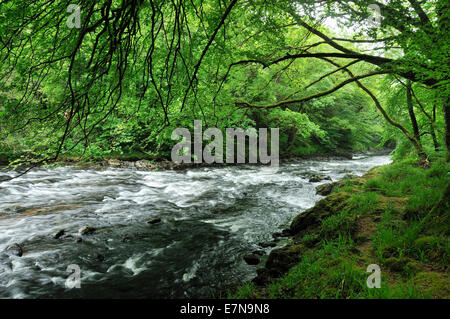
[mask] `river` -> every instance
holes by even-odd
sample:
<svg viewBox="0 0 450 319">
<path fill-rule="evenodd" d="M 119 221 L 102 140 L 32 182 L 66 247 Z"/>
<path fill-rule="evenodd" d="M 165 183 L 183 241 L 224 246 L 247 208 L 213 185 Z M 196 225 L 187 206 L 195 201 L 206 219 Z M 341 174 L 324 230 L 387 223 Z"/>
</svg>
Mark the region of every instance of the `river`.
<svg viewBox="0 0 450 319">
<path fill-rule="evenodd" d="M 220 168 L 197 168 L 174 171 L 141 171 L 134 169 L 101 169 L 82 170 L 71 167 L 48 169 L 35 169 L 21 177 L 0 183 L 0 298 L 200 298 L 221 297 L 220 292 L 237 283 L 251 280 L 256 274 L 257 266 L 247 265 L 242 256 L 256 250 L 263 250 L 268 254 L 272 248 L 261 248 L 260 244 L 273 240 L 272 234 L 286 228 L 298 213 L 312 206 L 322 197 L 315 194 L 315 186 L 329 181 L 309 183 L 309 174 L 323 174 L 335 181 L 350 173 L 361 175 L 372 167 L 389 163 L 389 156 L 355 156 L 353 160 L 296 160 L 281 164 L 277 173 L 261 170 L 259 166 L 245 165 Z M 66 268 L 74 263 L 81 269 L 81 288 L 68 289 L 65 284 L 70 274 Z M 23 248 L 23 256 L 9 256 L 4 250 L 13 243 L 19 243 Z M 95 233 L 83 236 L 80 243 L 78 231 L 83 225 L 96 228 Z M 54 235 L 62 229 L 66 235 L 56 240 Z M 151 224 L 146 222 L 159 217 L 162 222 Z M 17 174 L 13 172 L 2 172 L 3 177 Z"/>
</svg>

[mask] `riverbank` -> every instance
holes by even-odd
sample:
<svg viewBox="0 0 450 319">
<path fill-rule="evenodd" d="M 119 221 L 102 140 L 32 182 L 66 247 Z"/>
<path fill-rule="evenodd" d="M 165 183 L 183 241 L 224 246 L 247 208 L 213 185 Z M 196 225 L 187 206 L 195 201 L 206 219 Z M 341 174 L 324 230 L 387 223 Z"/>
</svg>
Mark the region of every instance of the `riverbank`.
<svg viewBox="0 0 450 319">
<path fill-rule="evenodd" d="M 167 159 L 159 160 L 155 160 L 144 158 L 133 154 L 131 155 L 115 156 L 110 158 L 100 159 L 84 159 L 80 157 L 64 157 L 57 161 L 51 162 L 43 162 L 31 161 L 24 163 L 18 163 L 8 166 L 9 162 L 4 159 L 0 162 L 0 170 L 4 169 L 22 171 L 35 167 L 42 167 L 52 168 L 56 167 L 69 166 L 81 169 L 124 168 L 134 168 L 140 170 L 179 170 L 204 167 L 222 167 L 240 165 L 235 163 L 176 163 Z M 308 160 L 346 160 L 361 156 L 368 156 L 387 155 L 394 150 L 387 148 L 357 153 L 349 153 L 345 156 L 341 154 L 322 154 L 299 156 L 287 156 L 280 158 L 280 163 L 287 163 L 301 159 Z M 251 164 L 247 163 L 247 165 L 262 165 L 260 164 Z"/>
<path fill-rule="evenodd" d="M 318 191 L 331 191 L 329 195 L 322 199 L 312 208 L 298 215 L 292 222 L 290 228 L 290 242 L 282 248 L 272 250 L 263 269 L 258 269 L 258 275 L 252 282 L 242 286 L 229 295 L 233 298 L 450 298 L 450 274 L 448 269 L 450 248 L 448 236 L 450 232 L 449 164 L 442 160 L 436 160 L 430 169 L 425 170 L 416 166 L 412 159 L 374 168 L 361 177 L 342 181 L 321 187 Z M 368 289 L 366 281 L 370 274 L 366 272 L 368 266 L 374 264 L 381 267 L 381 288 Z"/>
</svg>

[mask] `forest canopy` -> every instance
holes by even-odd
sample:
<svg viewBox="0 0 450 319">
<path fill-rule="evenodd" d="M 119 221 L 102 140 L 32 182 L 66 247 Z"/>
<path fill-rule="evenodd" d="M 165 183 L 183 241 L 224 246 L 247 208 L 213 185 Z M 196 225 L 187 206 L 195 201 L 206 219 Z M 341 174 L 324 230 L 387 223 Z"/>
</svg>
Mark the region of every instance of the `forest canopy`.
<svg viewBox="0 0 450 319">
<path fill-rule="evenodd" d="M 414 153 L 421 165 L 427 166 L 434 155 L 444 151 L 449 157 L 449 1 L 410 1 L 232 0 L 124 0 L 80 1 L 74 8 L 72 1 L 20 0 L 2 0 L 0 6 L 0 160 L 43 162 L 66 158 L 99 159 L 113 157 L 160 159 L 168 158 L 174 142 L 170 137 L 173 130 L 179 127 L 192 128 L 194 119 L 202 120 L 204 127 L 280 128 L 280 151 L 282 156 L 299 156 L 323 154 L 347 155 L 352 153 L 396 144 L 398 155 Z M 379 13 L 379 24 L 373 19 Z"/>
</svg>

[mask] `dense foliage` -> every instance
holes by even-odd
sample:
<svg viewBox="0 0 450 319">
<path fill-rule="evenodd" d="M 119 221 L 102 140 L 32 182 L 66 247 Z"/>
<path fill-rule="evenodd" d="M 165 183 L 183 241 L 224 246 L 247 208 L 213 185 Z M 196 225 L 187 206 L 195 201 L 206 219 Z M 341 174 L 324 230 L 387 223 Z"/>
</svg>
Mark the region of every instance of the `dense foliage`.
<svg viewBox="0 0 450 319">
<path fill-rule="evenodd" d="M 425 166 L 430 152 L 448 151 L 448 28 L 448 3 L 444 1 L 386 1 L 380 4 L 382 20 L 380 25 L 371 25 L 369 5 L 377 1 L 299 1 L 160 0 L 86 1 L 80 3 L 80 27 L 69 28 L 74 13 L 67 9 L 72 1 L 65 0 L 51 1 L 19 0 L 0 2 L 0 156 L 3 160 L 48 161 L 63 157 L 91 159 L 114 157 L 160 159 L 169 157 L 174 142 L 170 138 L 173 129 L 180 127 L 192 128 L 194 119 L 202 119 L 204 127 L 217 127 L 223 130 L 228 127 L 280 127 L 280 151 L 283 156 L 322 154 L 347 155 L 351 152 L 380 147 L 396 139 L 400 146 L 398 153 L 407 154 L 414 148 Z M 327 25 L 325 17 L 332 17 L 335 24 L 352 27 L 343 31 Z"/>
</svg>

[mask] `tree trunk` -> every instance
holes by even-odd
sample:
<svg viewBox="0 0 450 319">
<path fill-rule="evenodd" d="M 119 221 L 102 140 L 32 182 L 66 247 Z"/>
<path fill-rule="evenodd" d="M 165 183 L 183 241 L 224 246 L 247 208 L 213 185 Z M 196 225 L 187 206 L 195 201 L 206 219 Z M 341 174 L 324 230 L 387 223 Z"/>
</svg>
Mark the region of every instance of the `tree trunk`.
<svg viewBox="0 0 450 319">
<path fill-rule="evenodd" d="M 421 142 L 420 138 L 420 134 L 414 110 L 412 99 L 412 94 L 411 81 L 407 80 L 406 86 L 407 90 L 406 89 L 407 97 L 407 106 L 412 126 L 413 130 L 413 135 L 414 135 L 413 139 L 410 139 L 416 150 L 418 154 L 419 160 L 419 165 L 425 167 L 429 167 L 430 165 L 428 157 L 424 151 Z"/>
<path fill-rule="evenodd" d="M 448 80 L 449 80 L 448 75 L 440 82 L 445 83 L 439 90 L 441 94 L 443 103 L 443 111 L 445 127 L 446 158 L 449 163 L 450 161 L 450 104 L 449 87 Z M 444 0 L 437 1 L 437 20 L 438 24 L 439 36 L 443 37 L 447 37 L 450 31 L 450 27 L 449 18 L 450 7 L 449 2 Z M 443 53 L 447 59 L 447 61 L 450 56 L 448 50 L 444 50 Z"/>
<path fill-rule="evenodd" d="M 421 143 L 419 130 L 416 117 L 414 111 L 412 99 L 411 85 L 411 81 L 407 80 L 406 86 L 407 90 L 406 89 L 407 99 L 407 105 L 409 114 L 411 121 L 414 136 L 416 140 L 419 144 Z"/>
<path fill-rule="evenodd" d="M 435 151 L 438 152 L 439 152 L 439 144 L 437 140 L 437 138 L 435 132 L 434 124 L 432 121 L 430 124 L 430 133 L 432 137 L 433 142 Z"/>
<path fill-rule="evenodd" d="M 446 155 L 447 161 L 450 161 L 450 98 L 447 94 L 446 98 L 444 95 L 443 106 L 443 111 L 445 126 L 445 133 L 446 151 Z"/>
</svg>

